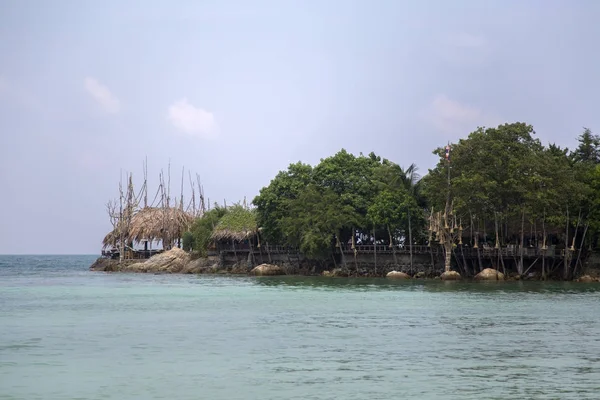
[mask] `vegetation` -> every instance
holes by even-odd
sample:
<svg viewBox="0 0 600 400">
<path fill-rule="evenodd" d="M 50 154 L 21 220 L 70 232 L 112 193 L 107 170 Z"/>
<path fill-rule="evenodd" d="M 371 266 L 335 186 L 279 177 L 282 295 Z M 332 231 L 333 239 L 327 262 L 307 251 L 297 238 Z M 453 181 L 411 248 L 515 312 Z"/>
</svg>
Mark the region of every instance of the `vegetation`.
<svg viewBox="0 0 600 400">
<path fill-rule="evenodd" d="M 450 167 L 444 157 L 444 149 L 440 148 L 433 151 L 441 157 L 436 167 L 422 180 L 423 190 L 431 208 L 439 210 L 445 207 L 448 179 L 454 214 L 466 224 L 471 246 L 480 239 L 483 243 L 519 246 L 520 257 L 516 264 L 517 271 L 522 274 L 525 267 L 523 263 L 523 249 L 527 247 L 545 247 L 552 244 L 565 250 L 563 277 L 568 278 L 578 264 L 579 256 L 573 259 L 574 249 L 583 247 L 584 231 L 588 230 L 596 209 L 594 199 L 599 199 L 600 193 L 592 184 L 595 168 L 599 161 L 600 140 L 586 129 L 579 139 L 579 147 L 572 152 L 552 144 L 545 146 L 537 139 L 532 126 L 522 123 L 514 123 L 486 129 L 480 128 L 452 146 Z"/>
<path fill-rule="evenodd" d="M 237 204 L 227 209 L 227 212 L 223 215 L 214 227 L 212 234 L 212 238 L 218 240 L 223 240 L 223 239 L 239 241 L 246 239 L 254 235 L 258 228 L 256 220 L 255 211 L 247 209 L 241 205 Z"/>
<path fill-rule="evenodd" d="M 227 214 L 227 208 L 217 206 L 216 203 L 214 208 L 208 211 L 201 217 L 196 219 L 192 225 L 190 231 L 192 237 L 189 244 L 192 250 L 202 256 L 206 256 L 210 244 L 213 231 L 223 216 Z M 188 249 L 184 243 L 184 249 Z"/>
<path fill-rule="evenodd" d="M 399 165 L 373 154 L 355 156 L 342 150 L 333 156 L 324 159 L 315 167 L 300 163 L 290 165 L 287 171 L 280 172 L 260 193 L 252 202 L 256 205 L 259 224 L 262 228 L 261 234 L 269 241 L 291 246 L 298 246 L 301 252 L 314 259 L 321 260 L 331 259 L 336 247 L 351 246 L 357 243 L 363 244 L 384 243 L 389 245 L 404 243 L 411 227 L 421 238 L 425 223 L 423 212 L 424 201 L 420 196 L 416 167 L 412 165 L 404 171 Z"/>
<path fill-rule="evenodd" d="M 443 242 L 448 254 L 458 243 L 467 247 L 502 246 L 512 245 L 520 251 L 520 257 L 499 261 L 503 267 L 510 264 L 522 275 L 528 269 L 523 260 L 523 249 L 530 247 L 564 249 L 563 277 L 570 278 L 581 266 L 581 255 L 597 245 L 600 229 L 600 138 L 586 128 L 578 138 L 578 147 L 572 151 L 553 144 L 545 145 L 537 138 L 532 126 L 521 122 L 490 128 L 479 128 L 454 144 L 450 144 L 450 161 L 446 160 L 445 147 L 433 150 L 439 157 L 438 163 L 421 180 L 413 163 L 406 168 L 374 154 L 356 156 L 343 150 L 313 166 L 297 162 L 278 174 L 253 200 L 253 210 L 237 205 L 226 209 L 217 207 L 195 221 L 183 245 L 205 254 L 211 240 L 240 241 L 257 235 L 261 242 L 297 247 L 309 259 L 336 263 L 336 250 L 343 247 L 352 248 L 357 244 L 384 244 L 394 249 L 400 246 L 411 249 L 413 244 L 432 244 L 435 237 L 431 216 L 446 210 L 458 230 L 445 236 L 449 243 Z"/>
</svg>

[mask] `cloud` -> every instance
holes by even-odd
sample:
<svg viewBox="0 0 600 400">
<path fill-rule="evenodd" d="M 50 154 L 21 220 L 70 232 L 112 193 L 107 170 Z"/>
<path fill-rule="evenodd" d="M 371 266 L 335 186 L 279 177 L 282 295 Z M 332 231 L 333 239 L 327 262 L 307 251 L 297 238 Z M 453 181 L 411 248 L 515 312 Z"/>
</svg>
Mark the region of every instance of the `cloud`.
<svg viewBox="0 0 600 400">
<path fill-rule="evenodd" d="M 439 94 L 434 97 L 426 113 L 427 117 L 437 130 L 447 135 L 464 135 L 475 130 L 479 126 L 485 126 L 489 127 L 499 125 L 501 120 L 495 115 L 488 113 L 481 109 L 452 99 L 443 94 Z"/>
<path fill-rule="evenodd" d="M 120 103 L 119 99 L 112 94 L 108 88 L 93 78 L 87 77 L 84 82 L 84 86 L 86 90 L 100 105 L 106 112 L 111 113 L 115 113 L 119 112 L 120 108 Z"/>
<path fill-rule="evenodd" d="M 168 120 L 179 130 L 191 136 L 196 136 L 204 138 L 209 138 L 218 135 L 218 127 L 216 119 L 212 113 L 201 108 L 196 107 L 188 102 L 185 98 L 172 104 L 168 109 Z"/>
</svg>

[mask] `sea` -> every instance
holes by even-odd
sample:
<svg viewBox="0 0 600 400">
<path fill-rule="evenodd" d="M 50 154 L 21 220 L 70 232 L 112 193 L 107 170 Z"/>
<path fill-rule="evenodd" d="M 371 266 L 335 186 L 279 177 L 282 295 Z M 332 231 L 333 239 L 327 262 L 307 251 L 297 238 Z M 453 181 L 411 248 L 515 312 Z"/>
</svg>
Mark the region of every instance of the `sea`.
<svg viewBox="0 0 600 400">
<path fill-rule="evenodd" d="M 600 284 L 557 282 L 479 282 L 403 281 L 310 277 L 264 277 L 131 274 L 91 272 L 87 269 L 97 256 L 0 256 L 0 399 L 46 400 L 55 399 L 224 399 L 303 399 L 480 399 L 600 399 Z"/>
</svg>

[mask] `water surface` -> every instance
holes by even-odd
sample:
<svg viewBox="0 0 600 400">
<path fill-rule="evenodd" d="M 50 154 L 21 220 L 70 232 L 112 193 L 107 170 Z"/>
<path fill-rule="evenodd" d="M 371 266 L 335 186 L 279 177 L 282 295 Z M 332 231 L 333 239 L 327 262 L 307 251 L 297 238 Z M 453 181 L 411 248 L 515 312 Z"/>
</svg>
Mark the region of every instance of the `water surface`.
<svg viewBox="0 0 600 400">
<path fill-rule="evenodd" d="M 518 282 L 465 283 L 294 277 L 259 278 L 176 275 L 112 274 L 86 271 L 94 256 L 0 256 L 0 399 L 397 399 L 597 399 L 600 387 L 600 288 L 599 284 Z"/>
</svg>

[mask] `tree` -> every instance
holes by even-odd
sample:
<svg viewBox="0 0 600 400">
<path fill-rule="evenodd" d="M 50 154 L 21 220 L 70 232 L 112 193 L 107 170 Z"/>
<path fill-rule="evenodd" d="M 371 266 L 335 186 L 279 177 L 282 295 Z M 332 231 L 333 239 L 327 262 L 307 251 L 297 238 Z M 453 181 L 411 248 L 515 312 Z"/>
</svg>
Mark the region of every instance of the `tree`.
<svg viewBox="0 0 600 400">
<path fill-rule="evenodd" d="M 268 186 L 261 189 L 259 195 L 254 198 L 253 203 L 257 208 L 257 214 L 258 222 L 263 237 L 268 241 L 277 242 L 283 237 L 283 233 L 281 229 L 281 220 L 288 214 L 287 205 L 289 201 L 297 198 L 302 192 L 312 181 L 312 166 L 298 162 L 289 166 L 287 171 L 280 171 Z"/>
<path fill-rule="evenodd" d="M 600 136 L 594 135 L 590 129 L 586 128 L 585 127 L 583 132 L 578 138 L 579 145 L 572 155 L 574 160 L 577 162 L 581 162 L 595 164 L 600 164 Z"/>
<path fill-rule="evenodd" d="M 369 223 L 366 217 L 368 207 L 377 193 L 373 180 L 373 176 L 374 170 L 381 164 L 381 158 L 370 152 L 368 157 L 362 156 L 356 157 L 343 149 L 333 156 L 324 159 L 314 168 L 313 175 L 313 181 L 319 188 L 327 188 L 339 196 L 342 203 L 352 208 L 357 214 L 357 219 L 356 224 L 361 227 L 367 227 Z M 344 236 L 349 238 L 350 230 Z"/>
<path fill-rule="evenodd" d="M 418 206 L 415 200 L 405 188 L 402 187 L 393 189 L 386 188 L 377 195 L 368 209 L 368 219 L 372 221 L 375 226 L 385 227 L 389 238 L 389 244 L 393 251 L 395 264 L 398 264 L 396 258 L 394 239 L 404 233 L 400 230 L 408 221 L 410 229 L 410 219 L 411 209 L 413 213 L 418 210 Z"/>
<path fill-rule="evenodd" d="M 313 259 L 325 259 L 332 255 L 332 243 L 336 244 L 342 251 L 340 239 L 341 231 L 356 224 L 358 216 L 356 212 L 351 206 L 344 204 L 340 196 L 328 188 L 320 188 L 314 184 L 310 184 L 296 199 L 287 201 L 288 212 L 281 222 L 281 227 L 288 244 L 299 246 L 301 252 Z"/>
<path fill-rule="evenodd" d="M 220 220 L 227 212 L 227 208 L 215 205 L 215 207 L 208 211 L 201 217 L 195 220 L 190 228 L 190 233 L 193 239 L 190 244 L 191 248 L 202 256 L 207 256 L 207 251 L 211 241 L 211 236 L 214 229 L 218 224 Z M 185 243 L 184 244 L 184 249 L 188 250 Z"/>
</svg>

